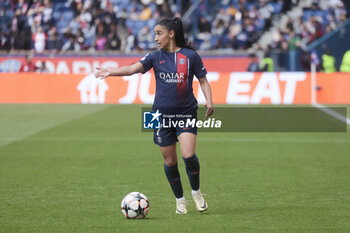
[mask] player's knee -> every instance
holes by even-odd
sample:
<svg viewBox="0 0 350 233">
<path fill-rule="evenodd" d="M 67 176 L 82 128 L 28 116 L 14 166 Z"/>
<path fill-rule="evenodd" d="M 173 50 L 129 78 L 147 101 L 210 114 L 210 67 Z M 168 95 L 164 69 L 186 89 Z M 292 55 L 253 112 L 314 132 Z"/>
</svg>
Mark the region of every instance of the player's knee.
<svg viewBox="0 0 350 233">
<path fill-rule="evenodd" d="M 191 157 L 195 154 L 193 150 L 187 150 L 180 152 L 182 153 L 182 157 L 186 159 Z"/>
<path fill-rule="evenodd" d="M 164 163 L 167 167 L 171 167 L 176 165 L 177 163 L 177 159 L 173 158 L 164 158 Z"/>
</svg>

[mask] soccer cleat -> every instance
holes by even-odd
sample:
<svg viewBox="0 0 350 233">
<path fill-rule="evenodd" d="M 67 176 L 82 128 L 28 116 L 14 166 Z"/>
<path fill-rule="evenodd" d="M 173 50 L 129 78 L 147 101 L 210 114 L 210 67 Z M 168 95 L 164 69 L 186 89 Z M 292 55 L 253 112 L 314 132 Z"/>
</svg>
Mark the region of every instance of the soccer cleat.
<svg viewBox="0 0 350 233">
<path fill-rule="evenodd" d="M 207 202 L 205 201 L 202 193 L 198 190 L 197 193 L 193 194 L 192 193 L 193 200 L 194 200 L 196 204 L 196 209 L 197 207 L 198 211 L 202 212 L 207 210 L 208 206 Z"/>
<path fill-rule="evenodd" d="M 179 214 L 187 214 L 186 201 L 187 200 L 177 200 L 176 203 L 176 213 Z"/>
</svg>

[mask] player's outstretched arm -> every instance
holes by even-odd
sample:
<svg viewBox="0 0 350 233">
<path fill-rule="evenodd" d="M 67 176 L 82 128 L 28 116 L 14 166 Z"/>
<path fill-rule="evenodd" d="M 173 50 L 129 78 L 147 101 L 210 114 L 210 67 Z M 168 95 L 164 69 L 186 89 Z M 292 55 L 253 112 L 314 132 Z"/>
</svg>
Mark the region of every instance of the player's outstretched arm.
<svg viewBox="0 0 350 233">
<path fill-rule="evenodd" d="M 206 99 L 206 103 L 205 106 L 207 110 L 206 113 L 205 119 L 206 119 L 213 114 L 213 107 L 212 94 L 210 85 L 206 77 L 207 76 L 200 78 L 199 80 L 202 91 Z"/>
<path fill-rule="evenodd" d="M 96 67 L 95 77 L 101 79 L 108 78 L 106 77 L 113 76 L 126 76 L 131 75 L 137 73 L 139 73 L 143 71 L 143 65 L 139 62 L 135 62 L 137 63 L 130 65 L 116 68 L 106 67 L 108 68 L 102 67 Z"/>
</svg>

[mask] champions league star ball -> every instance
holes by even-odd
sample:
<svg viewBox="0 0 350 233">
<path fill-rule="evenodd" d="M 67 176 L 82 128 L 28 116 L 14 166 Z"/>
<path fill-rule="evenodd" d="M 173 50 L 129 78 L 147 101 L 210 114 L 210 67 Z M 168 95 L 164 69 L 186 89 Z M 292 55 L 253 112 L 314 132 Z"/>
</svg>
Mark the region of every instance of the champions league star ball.
<svg viewBox="0 0 350 233">
<path fill-rule="evenodd" d="M 136 219 L 145 218 L 149 211 L 149 202 L 147 197 L 143 194 L 139 192 L 131 192 L 126 195 L 123 199 L 121 203 L 121 210 L 124 216 L 129 219 Z"/>
</svg>

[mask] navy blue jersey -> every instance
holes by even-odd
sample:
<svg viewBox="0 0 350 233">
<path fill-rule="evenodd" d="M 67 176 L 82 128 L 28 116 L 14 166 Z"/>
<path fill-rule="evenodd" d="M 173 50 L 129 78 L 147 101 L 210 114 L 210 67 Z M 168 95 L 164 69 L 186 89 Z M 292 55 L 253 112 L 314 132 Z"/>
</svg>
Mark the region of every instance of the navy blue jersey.
<svg viewBox="0 0 350 233">
<path fill-rule="evenodd" d="M 197 101 L 193 94 L 192 84 L 194 75 L 199 79 L 204 77 L 207 73 L 207 72 L 199 55 L 193 50 L 185 48 L 181 48 L 178 52 L 167 52 L 163 50 L 159 50 L 145 55 L 140 61 L 143 66 L 143 74 L 153 67 L 156 80 L 156 91 L 153 106 L 154 110 L 159 109 L 164 111 L 162 112 L 169 112 L 165 109 L 172 109 L 180 113 L 195 110 L 197 109 Z"/>
</svg>

